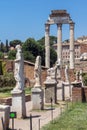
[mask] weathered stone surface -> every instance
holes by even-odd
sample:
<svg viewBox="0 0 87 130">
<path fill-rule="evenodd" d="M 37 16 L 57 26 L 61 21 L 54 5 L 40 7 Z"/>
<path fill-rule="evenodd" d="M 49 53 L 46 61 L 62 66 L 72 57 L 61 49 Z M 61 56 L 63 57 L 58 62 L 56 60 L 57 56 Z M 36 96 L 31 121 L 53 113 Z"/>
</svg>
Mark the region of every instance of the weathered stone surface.
<svg viewBox="0 0 87 130">
<path fill-rule="evenodd" d="M 63 81 L 59 80 L 57 86 L 57 99 L 58 101 L 62 101 L 64 96 L 63 91 L 63 87 L 62 82 Z"/>
<path fill-rule="evenodd" d="M 74 69 L 75 65 L 74 50 L 74 23 L 70 23 L 70 69 Z"/>
<path fill-rule="evenodd" d="M 9 128 L 9 118 L 10 110 L 10 106 L 6 105 L 0 105 L 0 130 L 3 130 L 3 126 L 4 128 L 4 130 L 6 130 Z M 3 118 L 3 122 L 4 124 L 2 126 L 1 116 Z"/>
<path fill-rule="evenodd" d="M 82 87 L 73 87 L 72 90 L 72 101 L 78 102 L 82 102 L 83 95 L 82 92 Z"/>
<path fill-rule="evenodd" d="M 43 89 L 42 89 L 38 87 L 39 88 L 34 87 L 36 88 L 32 88 L 31 92 L 32 90 L 32 98 L 31 96 L 32 100 L 32 106 L 34 110 L 42 110 L 44 107 L 44 94 Z"/>
<path fill-rule="evenodd" d="M 26 112 L 25 99 L 25 92 L 23 91 L 12 91 L 12 110 L 17 112 L 17 118 L 25 118 L 26 116 Z"/>
<path fill-rule="evenodd" d="M 14 77 L 16 81 L 16 85 L 14 89 L 13 90 L 13 91 L 17 90 L 15 91 L 19 90 L 22 90 L 23 92 L 24 88 L 24 79 L 25 81 L 24 76 L 24 60 L 22 52 L 21 47 L 20 45 L 17 45 L 16 48 L 17 49 L 16 58 L 14 61 L 15 65 L 14 70 Z"/>
<path fill-rule="evenodd" d="M 41 80 L 41 56 L 37 56 L 35 64 L 34 73 L 35 83 L 34 87 L 41 87 L 41 83 L 42 85 Z"/>
<path fill-rule="evenodd" d="M 51 102 L 51 98 L 52 98 L 54 103 L 57 103 L 57 91 L 56 82 L 48 82 L 50 83 L 46 82 L 48 83 L 44 82 L 45 86 L 45 101 L 46 103 L 50 103 Z"/>
</svg>

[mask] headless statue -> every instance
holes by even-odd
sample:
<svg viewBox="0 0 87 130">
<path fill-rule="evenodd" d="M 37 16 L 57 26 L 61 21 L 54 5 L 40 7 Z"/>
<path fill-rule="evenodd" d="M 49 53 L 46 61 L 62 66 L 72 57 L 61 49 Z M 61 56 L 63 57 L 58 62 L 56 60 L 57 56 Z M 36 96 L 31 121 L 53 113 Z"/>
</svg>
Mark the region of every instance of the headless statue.
<svg viewBox="0 0 87 130">
<path fill-rule="evenodd" d="M 34 73 L 35 83 L 34 87 L 41 87 L 41 57 L 39 56 L 37 56 L 35 64 Z"/>
</svg>

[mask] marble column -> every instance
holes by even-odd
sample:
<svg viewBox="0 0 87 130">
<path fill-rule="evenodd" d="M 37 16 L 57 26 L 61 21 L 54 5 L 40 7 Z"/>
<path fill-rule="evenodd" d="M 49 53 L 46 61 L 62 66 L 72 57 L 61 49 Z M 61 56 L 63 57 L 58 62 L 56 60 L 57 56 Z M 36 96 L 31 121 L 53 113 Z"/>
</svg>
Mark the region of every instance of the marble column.
<svg viewBox="0 0 87 130">
<path fill-rule="evenodd" d="M 49 37 L 50 25 L 49 24 L 45 24 L 45 66 L 48 68 L 50 68 L 50 48 Z"/>
<path fill-rule="evenodd" d="M 58 31 L 57 36 L 57 61 L 59 61 L 61 66 L 62 62 L 62 24 L 57 24 Z"/>
<path fill-rule="evenodd" d="M 70 69 L 74 69 L 74 61 L 75 63 L 74 59 L 75 61 L 74 56 L 74 23 L 72 23 L 74 22 L 70 23 Z"/>
</svg>

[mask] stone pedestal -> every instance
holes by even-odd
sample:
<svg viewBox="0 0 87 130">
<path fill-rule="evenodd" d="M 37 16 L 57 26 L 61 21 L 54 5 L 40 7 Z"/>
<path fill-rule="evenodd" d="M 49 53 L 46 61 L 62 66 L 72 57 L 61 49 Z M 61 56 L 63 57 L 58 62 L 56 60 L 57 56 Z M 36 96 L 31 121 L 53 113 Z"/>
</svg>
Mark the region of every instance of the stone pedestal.
<svg viewBox="0 0 87 130">
<path fill-rule="evenodd" d="M 32 88 L 31 92 L 32 90 L 32 98 L 31 96 L 32 100 L 32 105 L 34 110 L 42 110 L 44 107 L 44 94 L 42 89 L 38 87 L 34 87 L 36 88 Z"/>
<path fill-rule="evenodd" d="M 73 85 L 72 92 L 72 101 L 78 102 L 82 102 L 83 98 L 83 92 L 82 83 L 80 82 L 74 81 L 76 82 L 72 82 L 72 87 Z"/>
<path fill-rule="evenodd" d="M 26 110 L 25 97 L 25 92 L 23 91 L 14 91 L 10 92 L 12 93 L 12 111 L 18 112 L 17 113 L 17 118 L 25 118 L 26 116 Z"/>
<path fill-rule="evenodd" d="M 58 101 L 62 101 L 63 99 L 63 87 L 61 79 L 58 79 L 57 88 L 57 99 Z"/>
<path fill-rule="evenodd" d="M 71 98 L 72 90 L 71 86 L 69 82 L 63 82 L 62 86 L 63 84 L 63 100 L 66 100 Z"/>
<path fill-rule="evenodd" d="M 57 85 L 56 81 L 52 82 L 51 81 L 49 82 L 44 82 L 45 86 L 45 103 L 51 103 L 51 98 L 52 98 L 54 103 L 57 103 Z"/>
<path fill-rule="evenodd" d="M 82 94 L 82 87 L 73 87 L 72 90 L 72 101 L 75 102 L 82 102 L 83 97 Z"/>
<path fill-rule="evenodd" d="M 10 106 L 6 105 L 0 105 L 0 130 L 6 130 L 9 128 L 9 120 L 10 110 Z M 3 119 L 3 123 L 2 125 L 1 116 Z M 4 129 L 3 128 L 4 126 Z"/>
</svg>

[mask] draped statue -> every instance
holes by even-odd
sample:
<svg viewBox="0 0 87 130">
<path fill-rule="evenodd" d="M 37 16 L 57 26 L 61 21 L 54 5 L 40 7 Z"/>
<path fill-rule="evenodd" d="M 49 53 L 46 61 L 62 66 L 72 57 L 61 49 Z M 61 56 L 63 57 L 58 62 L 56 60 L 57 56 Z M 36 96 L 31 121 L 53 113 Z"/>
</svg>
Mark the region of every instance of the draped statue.
<svg viewBox="0 0 87 130">
<path fill-rule="evenodd" d="M 37 56 L 35 64 L 34 73 L 35 83 L 34 87 L 41 87 L 41 56 Z"/>
<path fill-rule="evenodd" d="M 16 59 L 14 61 L 14 77 L 16 81 L 16 85 L 14 89 L 15 90 L 24 90 L 24 61 L 22 52 L 21 47 L 22 46 L 18 45 L 16 47 L 17 52 L 16 55 Z"/>
</svg>

